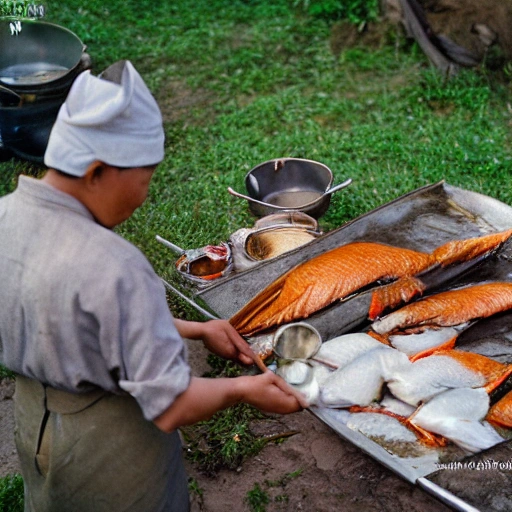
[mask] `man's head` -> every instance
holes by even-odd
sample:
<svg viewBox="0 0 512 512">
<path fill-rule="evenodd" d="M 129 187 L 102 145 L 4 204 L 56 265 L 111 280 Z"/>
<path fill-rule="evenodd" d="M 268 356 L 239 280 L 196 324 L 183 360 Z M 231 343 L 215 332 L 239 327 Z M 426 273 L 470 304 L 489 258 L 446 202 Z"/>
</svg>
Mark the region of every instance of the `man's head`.
<svg viewBox="0 0 512 512">
<path fill-rule="evenodd" d="M 107 69 L 98 77 L 93 77 L 88 70 L 77 77 L 60 111 L 51 133 L 45 156 L 45 163 L 50 168 L 44 179 L 49 184 L 75 197 L 87 207 L 99 223 L 110 228 L 127 219 L 145 200 L 152 174 L 164 155 L 164 134 L 160 109 L 138 73 L 128 61 L 120 61 Z"/>
<path fill-rule="evenodd" d="M 90 165 L 97 160 L 109 165 L 123 168 L 153 166 L 160 162 L 164 155 L 164 133 L 161 114 L 157 104 L 141 77 L 129 61 L 119 61 L 111 66 L 98 77 L 93 76 L 88 69 L 76 78 L 65 101 L 60 110 L 50 135 L 44 159 L 47 166 L 73 176 L 84 176 Z"/>
</svg>

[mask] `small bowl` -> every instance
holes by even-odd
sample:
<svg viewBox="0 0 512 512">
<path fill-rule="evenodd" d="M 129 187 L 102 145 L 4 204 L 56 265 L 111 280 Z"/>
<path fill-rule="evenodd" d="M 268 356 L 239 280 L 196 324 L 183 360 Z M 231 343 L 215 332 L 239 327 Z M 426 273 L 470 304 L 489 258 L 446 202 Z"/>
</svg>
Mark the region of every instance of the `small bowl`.
<svg viewBox="0 0 512 512">
<path fill-rule="evenodd" d="M 322 343 L 321 334 L 312 326 L 305 322 L 297 322 L 281 326 L 275 333 L 273 341 L 273 351 L 280 359 L 295 360 L 303 360 L 311 358 L 318 350 Z"/>
</svg>

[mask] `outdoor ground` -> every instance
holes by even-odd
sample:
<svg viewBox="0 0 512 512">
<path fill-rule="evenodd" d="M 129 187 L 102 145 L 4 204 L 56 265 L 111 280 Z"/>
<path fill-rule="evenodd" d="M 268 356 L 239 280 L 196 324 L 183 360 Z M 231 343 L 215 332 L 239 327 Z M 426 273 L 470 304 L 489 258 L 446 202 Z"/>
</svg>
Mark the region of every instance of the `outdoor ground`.
<svg viewBox="0 0 512 512">
<path fill-rule="evenodd" d="M 199 493 L 193 493 L 193 503 L 191 512 L 241 512 L 252 510 L 245 500 L 249 492 L 262 508 L 252 508 L 261 512 L 286 511 L 330 512 L 334 510 L 348 512 L 392 511 L 397 512 L 443 512 L 449 510 L 436 499 L 397 476 L 341 438 L 328 427 L 307 411 L 264 421 L 254 426 L 260 436 L 297 432 L 279 444 L 269 443 L 258 455 L 242 464 L 237 470 L 220 472 L 214 478 L 203 475 L 191 463 L 187 462 L 187 473 L 196 480 Z M 7 379 L 0 382 L 0 477 L 19 471 L 13 436 L 13 400 L 14 384 Z M 202 375 L 208 368 L 206 361 L 207 351 L 197 342 L 190 342 L 190 362 L 195 374 Z M 269 503 L 265 506 L 260 496 L 269 496 Z"/>
</svg>

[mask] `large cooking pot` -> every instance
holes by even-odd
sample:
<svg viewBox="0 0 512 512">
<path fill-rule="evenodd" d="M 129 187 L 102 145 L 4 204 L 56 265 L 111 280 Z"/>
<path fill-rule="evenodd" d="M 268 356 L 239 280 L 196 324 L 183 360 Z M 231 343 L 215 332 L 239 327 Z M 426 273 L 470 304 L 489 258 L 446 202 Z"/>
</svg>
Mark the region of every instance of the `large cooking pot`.
<svg viewBox="0 0 512 512">
<path fill-rule="evenodd" d="M 0 152 L 11 152 L 24 159 L 42 163 L 50 132 L 60 107 L 64 101 L 71 86 L 78 74 L 91 67 L 91 61 L 81 40 L 71 31 L 63 27 L 46 22 L 29 20 L 18 22 L 0 20 Z"/>
<path fill-rule="evenodd" d="M 67 92 L 72 82 L 80 71 L 80 64 L 85 47 L 77 35 L 65 28 L 54 24 L 38 21 L 25 20 L 15 24 L 7 20 L 0 20 L 0 84 L 20 94 L 35 94 L 41 96 L 49 92 L 53 97 L 56 92 Z"/>
<path fill-rule="evenodd" d="M 0 107 L 0 133 L 4 150 L 10 152 L 23 159 L 43 164 L 43 159 L 52 127 L 64 99 L 56 99 L 43 101 L 19 107 Z"/>
<path fill-rule="evenodd" d="M 319 218 L 326 212 L 329 206 L 332 193 L 348 186 L 352 180 L 348 180 L 331 188 L 333 177 L 332 171 L 324 164 L 311 160 L 295 158 L 280 158 L 265 162 L 252 169 L 245 177 L 245 184 L 248 192 L 248 196 L 235 192 L 232 188 L 227 188 L 231 194 L 245 199 L 249 202 L 249 207 L 252 213 L 260 217 L 284 211 L 299 211 L 307 214 L 314 218 Z"/>
</svg>

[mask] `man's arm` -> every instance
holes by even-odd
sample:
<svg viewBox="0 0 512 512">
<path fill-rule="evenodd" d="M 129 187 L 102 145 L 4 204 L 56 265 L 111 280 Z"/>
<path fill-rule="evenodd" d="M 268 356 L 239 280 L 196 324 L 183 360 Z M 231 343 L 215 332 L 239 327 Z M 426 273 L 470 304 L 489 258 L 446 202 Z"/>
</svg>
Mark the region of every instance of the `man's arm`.
<svg viewBox="0 0 512 512">
<path fill-rule="evenodd" d="M 284 414 L 295 412 L 300 410 L 304 404 L 300 404 L 296 397 L 290 392 L 289 388 L 281 378 L 269 371 L 257 376 L 245 376 L 233 378 L 225 378 L 211 379 L 192 377 L 189 387 L 180 395 L 166 411 L 153 420 L 157 427 L 164 432 L 170 432 L 180 427 L 208 419 L 217 412 L 240 402 L 247 403 L 265 412 Z"/>
</svg>

